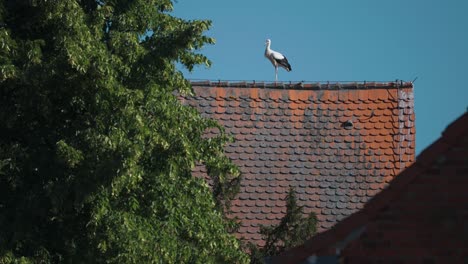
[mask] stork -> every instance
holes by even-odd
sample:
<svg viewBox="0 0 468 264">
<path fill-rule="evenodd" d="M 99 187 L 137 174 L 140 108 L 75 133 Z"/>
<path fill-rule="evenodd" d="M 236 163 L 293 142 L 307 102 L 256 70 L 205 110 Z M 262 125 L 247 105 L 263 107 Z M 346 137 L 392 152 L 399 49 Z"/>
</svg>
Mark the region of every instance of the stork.
<svg viewBox="0 0 468 264">
<path fill-rule="evenodd" d="M 278 66 L 282 67 L 283 68 L 288 71 L 288 72 L 292 70 L 291 66 L 288 61 L 286 57 L 282 54 L 278 52 L 271 49 L 270 50 L 271 40 L 267 38 L 266 42 L 265 57 L 271 61 L 271 62 L 275 68 L 275 81 L 277 81 L 278 77 Z"/>
</svg>

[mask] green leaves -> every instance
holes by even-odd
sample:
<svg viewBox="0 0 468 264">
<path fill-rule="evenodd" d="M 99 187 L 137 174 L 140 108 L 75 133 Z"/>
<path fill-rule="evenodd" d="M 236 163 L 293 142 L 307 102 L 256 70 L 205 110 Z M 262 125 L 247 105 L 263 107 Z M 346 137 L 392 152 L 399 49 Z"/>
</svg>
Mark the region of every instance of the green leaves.
<svg viewBox="0 0 468 264">
<path fill-rule="evenodd" d="M 83 159 L 83 153 L 79 150 L 78 150 L 67 144 L 64 140 L 61 140 L 56 143 L 57 149 L 57 158 L 68 167 L 71 168 L 75 168 Z"/>
<path fill-rule="evenodd" d="M 306 240 L 311 238 L 316 232 L 317 219 L 315 214 L 311 213 L 306 217 L 304 217 L 303 207 L 298 205 L 295 190 L 291 187 L 286 198 L 286 206 L 287 210 L 285 216 L 283 217 L 278 225 L 268 227 L 266 226 L 261 226 L 260 232 L 265 240 L 265 245 L 261 248 L 251 243 L 248 244 L 251 255 L 251 263 L 263 263 L 265 258 L 277 255 L 286 250 L 303 244 Z"/>
<path fill-rule="evenodd" d="M 16 44 L 10 36 L 9 30 L 6 28 L 0 27 L 0 83 L 8 79 L 16 77 L 16 67 L 11 63 L 15 58 L 15 54 Z M 2 20 L 0 23 L 4 23 Z"/>
<path fill-rule="evenodd" d="M 209 65 L 209 60 L 197 52 L 206 44 L 213 44 L 214 40 L 202 34 L 210 27 L 210 21 L 187 21 L 171 16 L 172 2 L 167 0 L 55 1 L 0 1 L 0 98 L 0 261 L 18 263 L 43 262 L 180 263 L 245 263 L 247 259 L 238 242 L 228 231 L 233 225 L 223 216 L 238 188 L 239 172 L 224 154 L 223 147 L 230 139 L 215 122 L 201 117 L 197 111 L 181 104 L 175 94 L 191 94 L 190 84 L 175 67 L 177 60 L 190 69 L 199 64 Z M 195 164 L 205 164 L 214 183 L 213 192 L 204 180 L 192 177 L 191 172 Z M 205 130 L 216 126 L 222 132 L 216 138 L 203 138 Z"/>
</svg>

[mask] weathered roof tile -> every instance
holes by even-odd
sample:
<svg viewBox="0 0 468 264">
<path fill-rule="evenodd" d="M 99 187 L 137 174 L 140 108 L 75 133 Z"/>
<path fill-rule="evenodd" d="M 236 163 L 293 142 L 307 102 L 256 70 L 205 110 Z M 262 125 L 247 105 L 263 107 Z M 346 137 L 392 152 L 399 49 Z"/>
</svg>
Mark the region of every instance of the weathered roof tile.
<svg viewBox="0 0 468 264">
<path fill-rule="evenodd" d="M 232 208 L 232 214 L 242 221 L 238 236 L 259 244 L 263 243 L 258 233 L 260 225 L 276 225 L 285 212 L 285 197 L 290 187 L 295 187 L 300 205 L 317 214 L 319 221 L 319 231 L 324 231 L 343 218 L 356 210 L 375 193 L 383 189 L 399 170 L 411 164 L 414 159 L 414 118 L 412 86 L 406 83 L 397 87 L 396 83 L 336 84 L 304 84 L 300 86 L 281 84 L 281 89 L 269 89 L 277 86 L 263 83 L 252 84 L 244 82 L 233 84 L 226 82 L 193 82 L 195 97 L 185 97 L 180 99 L 198 109 L 203 116 L 217 119 L 236 140 L 227 146 L 225 152 L 241 169 L 243 176 L 241 191 Z M 206 170 L 203 166 L 197 166 L 192 173 L 205 178 Z M 207 133 L 212 136 L 216 135 L 217 130 Z M 349 121 L 353 126 L 344 126 Z"/>
</svg>

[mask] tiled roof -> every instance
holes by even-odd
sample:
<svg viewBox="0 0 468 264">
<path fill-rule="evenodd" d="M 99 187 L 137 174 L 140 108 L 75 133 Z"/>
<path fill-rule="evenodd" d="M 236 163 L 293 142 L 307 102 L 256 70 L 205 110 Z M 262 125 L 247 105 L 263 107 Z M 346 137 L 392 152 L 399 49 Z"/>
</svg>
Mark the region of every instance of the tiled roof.
<svg viewBox="0 0 468 264">
<path fill-rule="evenodd" d="M 468 228 L 467 224 L 468 214 L 468 113 L 465 113 L 447 128 L 440 139 L 431 145 L 418 156 L 417 161 L 394 179 L 387 188 L 378 194 L 365 205 L 364 209 L 350 216 L 331 229 L 312 238 L 303 245 L 290 250 L 273 259 L 272 263 L 303 263 L 309 256 L 319 263 L 321 258 L 328 259 L 334 255 L 336 261 L 339 257 L 346 263 L 466 263 L 468 254 Z"/>
<path fill-rule="evenodd" d="M 388 83 L 365 83 L 329 84 L 283 83 L 271 84 L 263 83 L 193 82 L 195 97 L 181 98 L 184 102 L 197 108 L 204 116 L 216 119 L 234 136 L 235 142 L 228 145 L 225 150 L 226 154 L 239 166 L 243 176 L 240 193 L 232 205 L 233 214 L 242 220 L 238 236 L 262 245 L 259 226 L 277 224 L 285 212 L 285 197 L 290 187 L 295 187 L 300 204 L 305 206 L 306 213 L 315 212 L 319 220 L 319 231 L 327 230 L 340 220 L 363 207 L 364 203 L 381 190 L 396 175 L 414 161 L 415 149 L 414 104 L 412 84 L 400 82 Z M 194 175 L 203 176 L 207 171 L 200 165 L 194 170 Z"/>
</svg>

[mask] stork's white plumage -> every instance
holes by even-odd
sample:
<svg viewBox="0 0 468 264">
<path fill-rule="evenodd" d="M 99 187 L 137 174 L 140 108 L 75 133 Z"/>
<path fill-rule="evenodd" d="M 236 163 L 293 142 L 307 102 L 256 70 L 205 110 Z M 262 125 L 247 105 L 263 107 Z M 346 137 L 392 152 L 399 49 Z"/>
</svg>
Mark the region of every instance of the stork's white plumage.
<svg viewBox="0 0 468 264">
<path fill-rule="evenodd" d="M 275 68 L 275 81 L 277 81 L 278 70 L 278 66 L 279 66 L 287 70 L 288 72 L 292 70 L 291 66 L 288 61 L 286 57 L 282 54 L 271 49 L 270 50 L 271 40 L 267 38 L 266 42 L 265 57 L 270 60 L 273 65 Z"/>
</svg>

